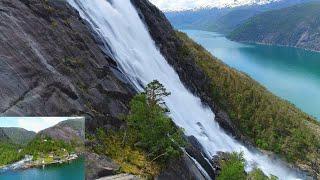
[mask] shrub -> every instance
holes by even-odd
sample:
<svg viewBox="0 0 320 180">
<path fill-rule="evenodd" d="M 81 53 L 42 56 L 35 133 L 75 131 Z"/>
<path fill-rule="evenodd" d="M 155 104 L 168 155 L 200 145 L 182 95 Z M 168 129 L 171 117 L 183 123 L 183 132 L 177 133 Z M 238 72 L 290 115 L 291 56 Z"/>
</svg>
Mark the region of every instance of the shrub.
<svg viewBox="0 0 320 180">
<path fill-rule="evenodd" d="M 235 153 L 230 153 L 232 154 L 228 155 L 227 160 L 222 160 L 221 163 L 221 169 L 222 169 L 217 179 L 220 180 L 244 180 L 246 179 L 245 166 L 243 155 L 240 153 L 241 154 Z"/>
</svg>

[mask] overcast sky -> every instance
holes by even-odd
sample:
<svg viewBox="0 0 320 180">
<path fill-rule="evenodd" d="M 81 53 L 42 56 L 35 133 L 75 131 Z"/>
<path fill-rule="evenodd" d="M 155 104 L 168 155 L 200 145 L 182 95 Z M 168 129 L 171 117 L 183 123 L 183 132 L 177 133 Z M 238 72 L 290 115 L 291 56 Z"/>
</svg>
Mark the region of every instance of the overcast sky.
<svg viewBox="0 0 320 180">
<path fill-rule="evenodd" d="M 0 117 L 0 127 L 18 127 L 23 128 L 30 131 L 38 132 L 42 130 L 53 126 L 57 124 L 62 121 L 69 119 L 74 119 L 78 117 Z"/>
<path fill-rule="evenodd" d="M 216 7 L 235 6 L 239 5 L 250 4 L 255 2 L 264 3 L 270 1 L 276 1 L 274 0 L 150 0 L 150 1 L 161 9 L 161 10 L 166 11 L 180 10 L 191 9 L 202 7 Z"/>
</svg>

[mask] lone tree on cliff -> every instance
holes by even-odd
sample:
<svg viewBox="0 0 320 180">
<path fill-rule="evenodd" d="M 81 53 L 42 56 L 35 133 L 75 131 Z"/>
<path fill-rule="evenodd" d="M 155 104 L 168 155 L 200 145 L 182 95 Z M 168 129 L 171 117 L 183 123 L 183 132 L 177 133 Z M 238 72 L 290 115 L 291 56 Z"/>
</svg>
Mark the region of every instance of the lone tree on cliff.
<svg viewBox="0 0 320 180">
<path fill-rule="evenodd" d="M 150 83 L 149 83 L 145 89 L 145 94 L 146 94 L 149 105 L 153 107 L 153 106 L 158 105 L 164 106 L 165 104 L 164 100 L 162 99 L 170 95 L 172 94 L 169 92 L 167 92 L 166 88 L 157 80 L 155 80 Z"/>
<path fill-rule="evenodd" d="M 179 157 L 182 153 L 180 147 L 185 146 L 185 141 L 183 137 L 182 129 L 176 127 L 171 118 L 166 115 L 167 110 L 164 106 L 165 104 L 163 98 L 169 96 L 170 94 L 160 82 L 156 80 L 154 80 L 145 88 L 145 92 L 135 96 L 130 103 L 130 113 L 126 119 L 128 123 L 128 129 L 132 136 L 140 147 L 144 149 L 148 152 L 148 156 L 154 161 L 165 161 L 174 158 Z"/>
</svg>

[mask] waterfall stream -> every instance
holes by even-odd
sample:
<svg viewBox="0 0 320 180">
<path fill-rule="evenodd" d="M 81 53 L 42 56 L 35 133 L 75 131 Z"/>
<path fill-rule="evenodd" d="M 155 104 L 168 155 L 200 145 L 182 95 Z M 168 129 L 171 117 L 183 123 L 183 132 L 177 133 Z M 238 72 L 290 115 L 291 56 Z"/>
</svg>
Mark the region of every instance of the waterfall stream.
<svg viewBox="0 0 320 180">
<path fill-rule="evenodd" d="M 185 88 L 174 69 L 170 66 L 157 48 L 147 29 L 141 20 L 136 10 L 129 0 L 67 0 L 73 7 L 79 11 L 81 17 L 87 21 L 91 27 L 108 45 L 106 48 L 111 48 L 114 57 L 121 68 L 138 90 L 142 91 L 144 86 L 153 80 L 159 80 L 172 94 L 165 99 L 167 105 L 171 112 L 170 115 L 175 123 L 184 129 L 187 136 L 193 135 L 202 145 L 207 156 L 211 157 L 219 151 L 228 152 L 243 152 L 246 163 L 246 170 L 250 171 L 255 166 L 259 167 L 263 172 L 269 175 L 273 174 L 282 179 L 299 179 L 296 172 L 288 168 L 281 162 L 277 160 L 273 160 L 260 153 L 251 151 L 224 132 L 214 120 L 215 116 L 209 107 L 206 107 L 202 104 L 200 99 L 196 97 Z"/>
</svg>

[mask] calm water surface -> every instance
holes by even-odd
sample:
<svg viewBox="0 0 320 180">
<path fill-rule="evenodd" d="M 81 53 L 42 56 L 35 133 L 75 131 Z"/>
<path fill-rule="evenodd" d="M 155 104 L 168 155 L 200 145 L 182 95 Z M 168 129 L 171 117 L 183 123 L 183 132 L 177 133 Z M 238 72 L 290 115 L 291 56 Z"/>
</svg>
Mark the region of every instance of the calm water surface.
<svg viewBox="0 0 320 180">
<path fill-rule="evenodd" d="M 229 40 L 222 35 L 214 32 L 201 31 L 195 30 L 182 30 L 217 57 L 230 66 L 246 73 L 269 89 L 273 93 L 291 102 L 304 111 L 320 120 L 320 53 L 308 51 L 300 49 L 285 47 L 238 43 Z"/>
<path fill-rule="evenodd" d="M 0 180 L 83 180 L 85 176 L 84 158 L 78 158 L 78 159 L 69 163 L 67 163 L 60 165 L 54 165 L 43 168 L 34 168 L 26 170 L 18 171 L 14 171 L 6 172 L 2 174 L 0 174 Z"/>
</svg>

